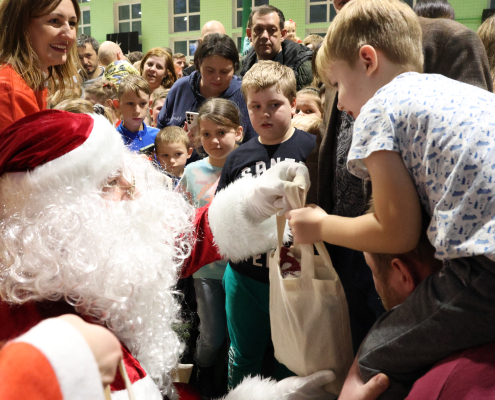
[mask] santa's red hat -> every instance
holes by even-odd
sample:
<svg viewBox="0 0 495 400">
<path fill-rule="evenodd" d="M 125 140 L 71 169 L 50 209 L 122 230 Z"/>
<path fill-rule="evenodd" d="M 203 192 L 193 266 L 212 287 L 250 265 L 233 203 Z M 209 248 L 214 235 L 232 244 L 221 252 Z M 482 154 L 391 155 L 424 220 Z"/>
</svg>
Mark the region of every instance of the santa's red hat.
<svg viewBox="0 0 495 400">
<path fill-rule="evenodd" d="M 58 110 L 45 110 L 20 119 L 0 133 L 0 176 L 7 173 L 28 172 L 35 177 L 40 179 L 54 177 L 59 178 L 63 175 L 72 178 L 102 181 L 121 164 L 125 151 L 125 147 L 120 136 L 109 122 L 103 116 L 83 114 L 75 114 Z"/>
</svg>

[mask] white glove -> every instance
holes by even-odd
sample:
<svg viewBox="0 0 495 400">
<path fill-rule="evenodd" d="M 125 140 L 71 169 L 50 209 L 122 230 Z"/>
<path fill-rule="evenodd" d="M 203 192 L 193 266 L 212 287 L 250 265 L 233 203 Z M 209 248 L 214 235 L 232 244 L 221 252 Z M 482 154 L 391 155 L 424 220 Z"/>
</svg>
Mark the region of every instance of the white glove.
<svg viewBox="0 0 495 400">
<path fill-rule="evenodd" d="M 291 209 L 287 201 L 284 200 L 284 183 L 293 181 L 298 175 L 298 179 L 306 189 L 310 187 L 309 173 L 307 167 L 303 164 L 294 162 L 284 161 L 275 165 L 264 173 L 260 177 L 255 179 L 256 183 L 251 191 L 246 197 L 247 202 L 246 206 L 246 210 L 249 216 L 255 221 L 264 220 L 275 214 L 281 209 L 285 212 Z"/>
<path fill-rule="evenodd" d="M 306 377 L 290 377 L 280 381 L 276 385 L 277 391 L 283 399 L 290 400 L 333 400 L 337 397 L 335 395 L 325 391 L 324 387 L 335 380 L 335 374 L 331 371 L 320 371 Z"/>
</svg>

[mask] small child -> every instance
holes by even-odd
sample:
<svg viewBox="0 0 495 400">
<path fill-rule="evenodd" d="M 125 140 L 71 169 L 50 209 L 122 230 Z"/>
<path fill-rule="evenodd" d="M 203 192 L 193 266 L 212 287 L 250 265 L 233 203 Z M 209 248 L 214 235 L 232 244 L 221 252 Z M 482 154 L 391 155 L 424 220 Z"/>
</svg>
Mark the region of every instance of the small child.
<svg viewBox="0 0 495 400">
<path fill-rule="evenodd" d="M 118 126 L 117 131 L 121 134 L 125 144 L 131 151 L 138 152 L 142 148 L 154 143 L 157 134 L 159 130 L 157 128 L 149 127 L 143 122 L 147 114 L 151 92 L 149 84 L 145 79 L 138 75 L 128 75 L 121 80 L 118 91 L 118 99 L 113 101 L 115 108 L 120 111 L 122 118 L 122 123 Z"/>
<path fill-rule="evenodd" d="M 181 128 L 174 126 L 166 127 L 159 131 L 155 139 L 155 155 L 161 167 L 174 181 L 174 187 L 176 186 L 183 174 L 186 163 L 191 156 L 193 150 L 186 132 Z"/>
<path fill-rule="evenodd" d="M 118 90 L 116 86 L 112 83 L 104 80 L 99 80 L 85 88 L 84 99 L 90 101 L 94 105 L 99 104 L 108 109 L 111 115 L 112 123 L 116 127 L 120 122 L 120 112 L 114 107 L 113 100 L 117 99 L 118 94 Z"/>
<path fill-rule="evenodd" d="M 316 144 L 316 137 L 291 126 L 291 120 L 296 108 L 296 79 L 292 69 L 277 62 L 260 60 L 244 76 L 241 89 L 244 96 L 252 126 L 260 137 L 251 139 L 229 155 L 223 169 L 217 190 L 221 190 L 240 177 L 248 175 L 260 176 L 268 169 L 283 160 L 304 163 Z M 267 254 L 262 254 L 238 263 L 230 262 L 225 271 L 224 280 L 228 328 L 231 341 L 229 353 L 229 372 L 228 383 L 230 388 L 234 388 L 247 376 L 260 374 L 264 354 L 271 337 L 269 310 L 269 275 L 267 265 Z M 290 371 L 284 366 L 275 361 L 275 378 L 280 379 L 291 375 Z M 245 235 L 241 230 L 238 235 Z"/>
<path fill-rule="evenodd" d="M 229 154 L 241 143 L 243 130 L 240 121 L 240 113 L 236 105 L 229 100 L 218 98 L 207 100 L 200 108 L 198 118 L 198 131 L 196 138 L 200 141 L 199 145 L 209 156 L 187 165 L 178 187 L 180 191 L 185 193 L 195 207 L 201 207 L 210 203 L 214 196 L 223 167 Z M 219 350 L 225 339 L 227 328 L 227 324 L 225 308 L 225 292 L 222 285 L 222 280 L 228 261 L 222 260 L 204 266 L 193 274 L 197 305 L 197 310 L 200 321 L 199 329 L 200 335 L 197 341 L 195 359 L 198 369 L 198 376 L 196 387 L 202 396 L 210 398 L 215 392 L 214 384 L 215 380 L 214 369 Z"/>
<path fill-rule="evenodd" d="M 324 111 L 322 105 L 319 89 L 311 87 L 307 87 L 298 91 L 296 97 L 296 114 L 305 115 L 315 115 L 319 118 L 323 118 Z"/>
<path fill-rule="evenodd" d="M 157 88 L 153 93 L 151 97 L 152 101 L 149 110 L 152 120 L 152 126 L 157 128 L 157 120 L 159 113 L 162 108 L 164 104 L 169 91 L 169 89 Z"/>
<path fill-rule="evenodd" d="M 329 243 L 371 253 L 405 253 L 415 248 L 421 233 L 421 205 L 429 215 L 428 238 L 436 250 L 435 257 L 443 261 L 443 270 L 425 279 L 401 305 L 382 316 L 363 342 L 357 357 L 361 374 L 365 382 L 380 371 L 389 374 L 391 384 L 380 399 L 405 398 L 413 383 L 432 365 L 457 351 L 492 341 L 495 337 L 495 238 L 495 195 L 495 137 L 493 133 L 495 117 L 495 95 L 479 88 L 438 75 L 423 74 L 422 29 L 417 17 L 409 6 L 398 0 L 353 0 L 346 5 L 331 24 L 317 58 L 317 64 L 326 84 L 338 90 L 338 109 L 355 118 L 352 141 L 347 162 L 349 172 L 372 183 L 375 212 L 355 218 L 327 215 L 322 209 L 309 207 L 287 213 L 295 242 L 308 243 L 324 240 Z"/>
<path fill-rule="evenodd" d="M 286 21 L 285 20 L 284 27 L 287 31 L 286 40 L 290 40 L 297 43 L 302 43 L 301 39 L 296 35 L 296 30 L 297 26 L 296 22 L 291 19 L 290 19 Z"/>
</svg>

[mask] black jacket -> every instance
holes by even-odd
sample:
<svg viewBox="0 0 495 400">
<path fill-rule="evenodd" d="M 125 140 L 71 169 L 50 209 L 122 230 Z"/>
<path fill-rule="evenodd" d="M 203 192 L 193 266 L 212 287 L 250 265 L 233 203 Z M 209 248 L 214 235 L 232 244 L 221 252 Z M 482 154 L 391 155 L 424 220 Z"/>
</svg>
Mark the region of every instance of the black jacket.
<svg viewBox="0 0 495 400">
<path fill-rule="evenodd" d="M 288 40 L 284 40 L 282 43 L 282 59 L 279 61 L 284 65 L 290 67 L 295 73 L 297 85 L 297 90 L 299 90 L 306 86 L 310 85 L 313 79 L 313 76 L 311 68 L 311 59 L 313 54 L 312 50 L 301 44 Z M 257 56 L 253 46 L 241 61 L 240 72 L 235 74 L 242 78 L 246 73 L 257 61 Z"/>
</svg>

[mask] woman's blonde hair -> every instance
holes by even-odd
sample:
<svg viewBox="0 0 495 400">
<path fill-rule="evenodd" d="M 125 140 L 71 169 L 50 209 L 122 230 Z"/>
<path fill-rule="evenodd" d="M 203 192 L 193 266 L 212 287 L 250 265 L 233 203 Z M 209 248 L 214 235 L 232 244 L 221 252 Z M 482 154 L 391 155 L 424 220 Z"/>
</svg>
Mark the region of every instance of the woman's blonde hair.
<svg viewBox="0 0 495 400">
<path fill-rule="evenodd" d="M 143 76 L 144 68 L 149 57 L 153 56 L 163 58 L 165 59 L 165 67 L 167 70 L 167 72 L 162 79 L 161 86 L 166 89 L 170 89 L 177 79 L 174 65 L 172 55 L 160 47 L 156 47 L 149 50 L 145 55 L 141 61 L 139 71 L 141 76 Z"/>
<path fill-rule="evenodd" d="M 32 19 L 41 17 L 50 13 L 60 4 L 62 0 L 3 0 L 0 5 L 0 24 L 2 28 L 0 32 L 0 64 L 9 64 L 25 81 L 28 86 L 34 90 L 43 90 L 48 79 L 52 85 L 52 92 L 56 91 L 55 87 L 62 92 L 66 89 L 73 89 L 77 84 L 75 79 L 80 79 L 78 72 L 80 64 L 75 44 L 67 54 L 67 61 L 63 64 L 48 67 L 49 74 L 46 78 L 41 68 L 40 59 L 33 49 L 29 34 L 29 25 Z M 80 17 L 80 10 L 77 0 L 71 0 L 77 17 L 77 22 L 74 28 L 76 32 Z"/>
<path fill-rule="evenodd" d="M 485 20 L 478 30 L 477 33 L 481 39 L 486 51 L 492 77 L 495 82 L 495 15 Z"/>
<path fill-rule="evenodd" d="M 391 62 L 421 73 L 423 69 L 422 30 L 417 16 L 409 6 L 400 0 L 352 0 L 337 15 L 329 28 L 316 58 L 316 66 L 318 71 L 322 71 L 319 76 L 325 83 L 329 84 L 325 71 L 336 61 L 346 61 L 352 68 L 359 57 L 359 51 L 362 46 L 369 45 L 383 53 Z"/>
</svg>

